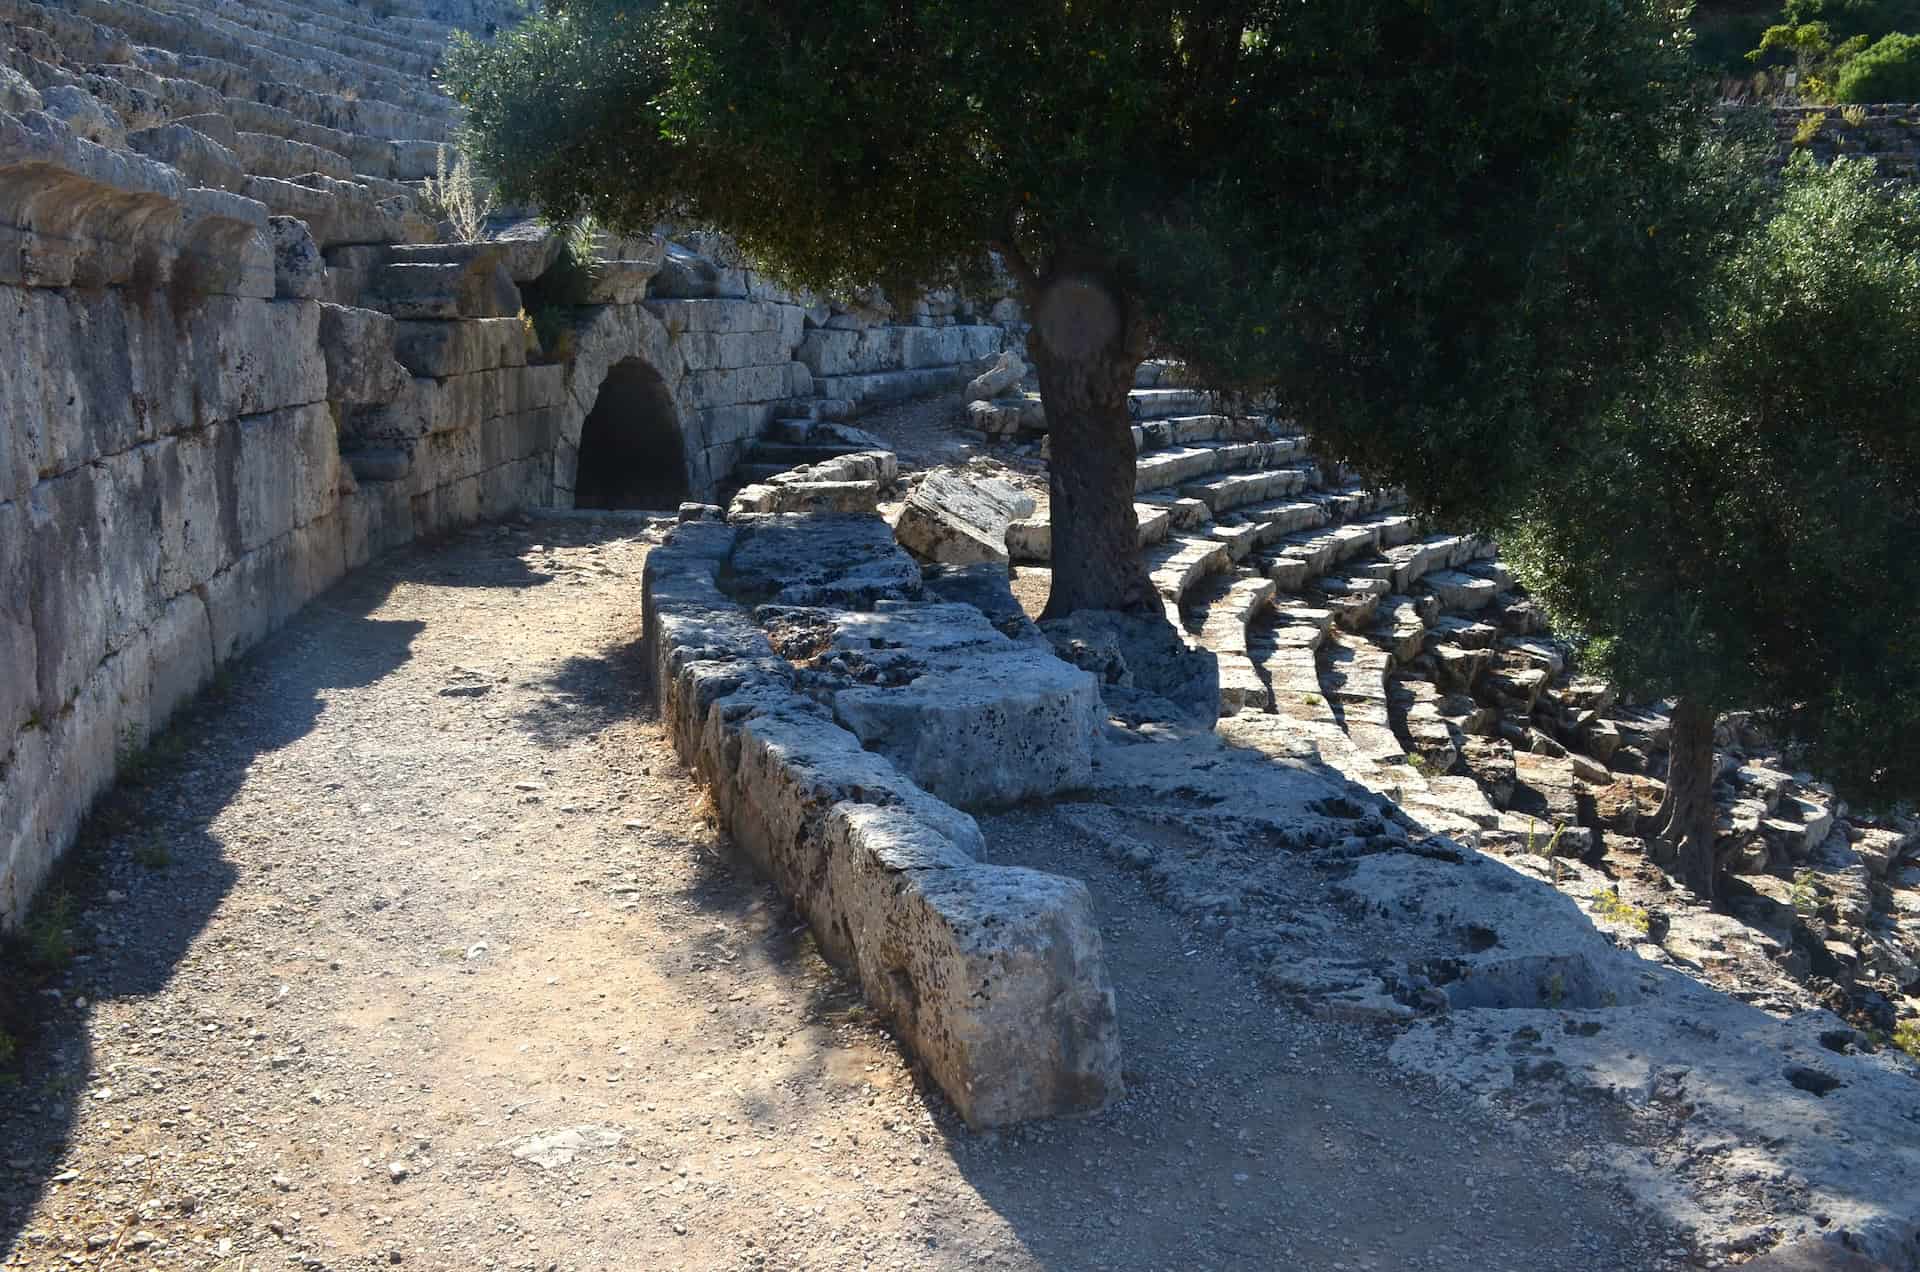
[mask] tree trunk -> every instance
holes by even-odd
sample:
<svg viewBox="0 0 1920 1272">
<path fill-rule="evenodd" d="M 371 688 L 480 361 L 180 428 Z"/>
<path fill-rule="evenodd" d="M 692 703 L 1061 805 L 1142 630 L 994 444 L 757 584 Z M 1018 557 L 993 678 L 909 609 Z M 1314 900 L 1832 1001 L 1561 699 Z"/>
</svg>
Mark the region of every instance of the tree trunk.
<svg viewBox="0 0 1920 1272">
<path fill-rule="evenodd" d="M 1670 752 L 1666 822 L 1659 833 L 1677 848 L 1677 872 L 1683 884 L 1711 904 L 1717 897 L 1718 866 L 1715 841 L 1715 811 L 1712 792 L 1715 762 L 1713 739 L 1715 713 L 1709 705 L 1684 696 L 1677 701 L 1671 721 Z"/>
<path fill-rule="evenodd" d="M 1050 434 L 1050 468 L 1052 584 L 1043 618 L 1059 618 L 1080 610 L 1114 610 L 1159 613 L 1163 611 L 1138 549 L 1138 528 L 1134 511 L 1135 459 L 1127 397 L 1145 349 L 1145 325 L 1137 302 L 1098 270 L 1054 271 L 1030 287 L 1029 306 L 1035 320 L 1028 346 L 1037 370 Z"/>
</svg>

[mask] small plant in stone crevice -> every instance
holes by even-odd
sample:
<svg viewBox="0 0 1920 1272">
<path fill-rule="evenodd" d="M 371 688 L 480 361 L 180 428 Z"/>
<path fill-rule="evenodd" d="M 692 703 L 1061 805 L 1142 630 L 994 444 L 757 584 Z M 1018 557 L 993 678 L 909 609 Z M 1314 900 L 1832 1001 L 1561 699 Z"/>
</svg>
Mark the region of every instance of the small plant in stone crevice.
<svg viewBox="0 0 1920 1272">
<path fill-rule="evenodd" d="M 1564 974 L 1557 971 L 1541 985 L 1541 999 L 1549 1009 L 1558 1009 L 1564 1000 L 1566 993 L 1566 984 Z"/>
<path fill-rule="evenodd" d="M 1614 889 L 1606 889 L 1594 894 L 1594 912 L 1601 917 L 1628 927 L 1644 935 L 1649 934 L 1651 927 L 1651 915 L 1647 909 L 1627 901 Z"/>
<path fill-rule="evenodd" d="M 21 956 L 26 967 L 42 974 L 50 974 L 64 969 L 78 950 L 72 894 L 64 888 L 56 886 L 49 888 L 35 904 L 23 926 Z"/>
<path fill-rule="evenodd" d="M 123 743 L 116 756 L 116 777 L 121 781 L 134 786 L 148 786 L 159 776 L 177 766 L 187 753 L 187 743 L 184 735 L 176 731 L 161 732 L 142 742 L 135 730 L 129 728 L 123 736 Z"/>
<path fill-rule="evenodd" d="M 1815 884 L 1816 876 L 1812 870 L 1804 868 L 1796 872 L 1789 895 L 1789 902 L 1796 913 L 1804 917 L 1811 917 L 1818 913 L 1820 906 L 1820 898 Z"/>
<path fill-rule="evenodd" d="M 1805 117 L 1795 131 L 1792 141 L 1796 147 L 1804 147 L 1810 145 L 1819 135 L 1826 122 L 1827 116 L 1825 112 L 1817 112 Z"/>
<path fill-rule="evenodd" d="M 1841 108 L 1840 115 L 1843 121 L 1851 128 L 1860 128 L 1867 122 L 1868 116 L 1866 108 L 1862 105 L 1854 104 Z"/>
<path fill-rule="evenodd" d="M 1916 1060 L 1920 1060 L 1920 1019 L 1910 1019 L 1897 1023 L 1890 1039 L 1891 1045 Z"/>
<path fill-rule="evenodd" d="M 449 147 L 442 146 L 436 158 L 436 175 L 422 181 L 420 199 L 428 214 L 451 224 L 459 242 L 475 242 L 486 238 L 486 218 L 494 207 L 493 192 L 482 185 L 465 156 L 460 154 L 449 161 Z"/>
<path fill-rule="evenodd" d="M 1530 820 L 1528 832 L 1527 851 L 1531 854 L 1536 854 L 1551 857 L 1556 856 L 1558 845 L 1566 831 L 1566 824 L 1556 821 L 1551 836 L 1542 843 L 1537 841 L 1536 834 L 1538 823 Z"/>
</svg>

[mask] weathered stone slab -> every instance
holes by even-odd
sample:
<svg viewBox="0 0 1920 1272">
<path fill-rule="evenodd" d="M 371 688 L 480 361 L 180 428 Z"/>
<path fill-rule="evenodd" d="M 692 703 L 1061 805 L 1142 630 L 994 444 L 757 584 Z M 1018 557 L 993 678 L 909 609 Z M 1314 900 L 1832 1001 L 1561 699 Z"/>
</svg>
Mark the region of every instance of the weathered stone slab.
<svg viewBox="0 0 1920 1272">
<path fill-rule="evenodd" d="M 514 316 L 520 309 L 520 294 L 502 264 L 488 255 L 467 263 L 399 262 L 388 265 L 373 278 L 373 286 L 383 308 L 397 318 L 414 319 L 501 318 Z"/>
<path fill-rule="evenodd" d="M 927 474 L 909 496 L 894 530 L 901 544 L 924 558 L 950 564 L 967 564 L 979 562 L 1007 563 L 1008 525 L 1035 512 L 1035 500 L 1006 481 L 960 469 L 937 469 Z"/>
<path fill-rule="evenodd" d="M 526 327 L 517 316 L 456 321 L 400 321 L 395 324 L 394 357 L 416 376 L 443 377 L 497 368 L 526 365 L 528 341 Z"/>
<path fill-rule="evenodd" d="M 775 515 L 746 522 L 731 556 L 728 590 L 746 604 L 833 605 L 866 610 L 881 600 L 916 599 L 922 591 L 919 567 L 894 541 L 892 532 L 879 517 Z"/>
<path fill-rule="evenodd" d="M 382 402 L 392 399 L 404 388 L 408 379 L 407 369 L 394 359 L 395 321 L 387 313 L 322 303 L 320 307 L 319 339 L 327 373 L 326 397 L 330 401 L 355 404 Z"/>
<path fill-rule="evenodd" d="M 997 630 L 977 607 L 962 604 L 881 602 L 871 614 L 840 614 L 832 620 L 834 635 L 825 663 L 854 681 L 832 692 L 835 717 L 869 748 L 889 757 L 921 787 L 961 807 L 998 807 L 1084 785 L 1090 780 L 1093 742 L 1103 716 L 1098 683 L 1091 674 L 1060 661 L 1045 646 L 1017 645 Z"/>
<path fill-rule="evenodd" d="M 1086 890 L 1080 883 L 1034 872 L 977 865 L 982 839 L 972 819 L 926 794 L 792 689 L 763 636 L 721 592 L 715 580 L 747 530 L 695 521 L 649 556 L 643 583 L 646 648 L 675 745 L 709 780 L 722 817 L 742 847 L 804 913 L 828 955 L 851 971 L 972 1126 L 991 1126 L 1028 1118 L 1094 1111 L 1122 1093 L 1112 995 Z"/>
</svg>

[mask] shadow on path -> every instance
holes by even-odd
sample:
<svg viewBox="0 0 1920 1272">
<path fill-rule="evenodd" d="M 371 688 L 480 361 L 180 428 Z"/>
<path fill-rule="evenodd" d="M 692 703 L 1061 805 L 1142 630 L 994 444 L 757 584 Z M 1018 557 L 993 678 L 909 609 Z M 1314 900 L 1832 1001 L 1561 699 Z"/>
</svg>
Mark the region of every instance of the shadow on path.
<svg viewBox="0 0 1920 1272">
<path fill-rule="evenodd" d="M 120 781 L 99 799 L 32 909 L 27 940 L 14 944 L 1 971 L 17 1013 L 8 1025 L 25 1039 L 0 1095 L 0 1249 L 13 1249 L 45 1189 L 58 1186 L 49 1175 L 67 1148 L 80 1100 L 112 1100 L 109 1076 L 96 1073 L 90 1036 L 96 1004 L 152 996 L 182 971 L 194 944 L 234 885 L 237 876 L 215 824 L 257 761 L 301 738 L 315 726 L 331 690 L 371 685 L 404 664 L 422 624 L 368 618 L 406 574 L 412 551 L 391 563 L 377 563 L 311 602 L 286 627 L 231 664 L 141 750 L 122 757 Z"/>
</svg>

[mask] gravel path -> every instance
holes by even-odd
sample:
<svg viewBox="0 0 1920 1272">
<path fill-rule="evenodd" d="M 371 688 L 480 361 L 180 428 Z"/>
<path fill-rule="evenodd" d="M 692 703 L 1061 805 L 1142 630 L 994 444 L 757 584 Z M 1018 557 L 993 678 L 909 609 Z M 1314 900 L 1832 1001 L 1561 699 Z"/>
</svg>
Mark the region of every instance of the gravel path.
<svg viewBox="0 0 1920 1272">
<path fill-rule="evenodd" d="M 559 518 L 482 530 L 376 563 L 306 610 L 156 747 L 144 785 L 121 792 L 67 888 L 80 949 L 0 1105 L 0 1267 L 600 1269 L 1591 1269 L 1660 1267 L 1667 1241 L 1561 1138 L 1519 1133 L 1456 1098 L 1391 1074 L 1378 1036 L 1279 1009 L 1218 949 L 1050 813 L 1031 810 L 983 820 L 995 857 L 1087 877 L 1103 914 L 1133 1093 L 1099 1118 L 969 1135 L 825 963 L 780 899 L 733 865 L 649 710 L 637 655 L 639 572 L 653 531 L 643 519 Z"/>
</svg>

